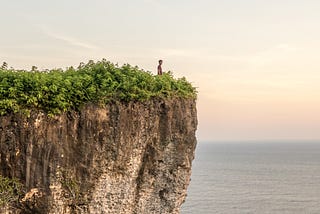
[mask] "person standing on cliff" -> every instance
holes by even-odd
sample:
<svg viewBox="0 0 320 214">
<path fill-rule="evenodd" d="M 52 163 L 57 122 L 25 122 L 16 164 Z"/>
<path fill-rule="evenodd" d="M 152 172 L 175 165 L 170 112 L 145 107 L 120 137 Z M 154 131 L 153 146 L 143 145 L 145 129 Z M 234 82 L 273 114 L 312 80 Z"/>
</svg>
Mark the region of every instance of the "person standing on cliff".
<svg viewBox="0 0 320 214">
<path fill-rule="evenodd" d="M 159 64 L 157 68 L 157 73 L 158 75 L 162 75 L 162 67 L 161 67 L 163 60 L 159 60 L 159 62 L 158 60 Z"/>
</svg>

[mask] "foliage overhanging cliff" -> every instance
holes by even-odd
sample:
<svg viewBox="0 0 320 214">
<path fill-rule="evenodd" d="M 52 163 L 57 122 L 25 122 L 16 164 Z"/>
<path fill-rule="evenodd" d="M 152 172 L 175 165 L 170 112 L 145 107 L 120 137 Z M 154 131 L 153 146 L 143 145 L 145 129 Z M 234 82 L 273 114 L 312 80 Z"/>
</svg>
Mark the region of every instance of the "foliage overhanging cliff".
<svg viewBox="0 0 320 214">
<path fill-rule="evenodd" d="M 77 69 L 70 67 L 65 70 L 59 69 L 40 71 L 35 69 L 31 71 L 8 69 L 0 69 L 0 116 L 11 112 L 15 113 L 20 112 L 28 113 L 33 108 L 45 110 L 48 114 L 55 114 L 71 110 L 77 109 L 88 102 L 92 103 L 105 104 L 113 100 L 128 101 L 144 101 L 154 97 L 191 97 L 196 98 L 196 89 L 184 78 L 175 79 L 170 72 L 165 73 L 161 76 L 155 76 L 148 72 L 142 70 L 137 67 L 133 67 L 127 64 L 120 67 L 104 59 L 98 62 L 90 61 L 87 64 L 81 63 Z"/>
</svg>

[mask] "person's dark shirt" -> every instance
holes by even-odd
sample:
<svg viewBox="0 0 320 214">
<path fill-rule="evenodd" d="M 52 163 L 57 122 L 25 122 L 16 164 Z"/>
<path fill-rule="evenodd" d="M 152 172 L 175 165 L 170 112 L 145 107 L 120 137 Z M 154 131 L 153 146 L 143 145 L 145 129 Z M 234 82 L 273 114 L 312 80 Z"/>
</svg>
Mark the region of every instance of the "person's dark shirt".
<svg viewBox="0 0 320 214">
<path fill-rule="evenodd" d="M 162 75 L 162 68 L 160 64 L 159 64 L 157 68 L 158 74 L 158 75 Z"/>
</svg>

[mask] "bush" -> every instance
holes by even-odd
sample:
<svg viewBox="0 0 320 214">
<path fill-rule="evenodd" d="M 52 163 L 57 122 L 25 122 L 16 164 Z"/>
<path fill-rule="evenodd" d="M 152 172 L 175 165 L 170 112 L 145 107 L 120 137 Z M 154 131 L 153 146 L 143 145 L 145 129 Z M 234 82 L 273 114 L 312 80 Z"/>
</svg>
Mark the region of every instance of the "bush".
<svg viewBox="0 0 320 214">
<path fill-rule="evenodd" d="M 23 187 L 21 183 L 16 179 L 11 179 L 0 175 L 0 207 L 8 205 L 11 203 L 16 202 L 18 202 L 18 200 L 23 194 Z"/>
<path fill-rule="evenodd" d="M 127 64 L 120 67 L 106 60 L 96 62 L 90 61 L 86 64 L 81 63 L 77 69 L 71 67 L 65 70 L 57 69 L 41 72 L 34 69 L 31 71 L 8 69 L 3 66 L 0 70 L 0 115 L 22 112 L 27 113 L 34 108 L 43 110 L 52 115 L 71 110 L 79 109 L 82 105 L 89 102 L 105 104 L 113 100 L 126 101 L 144 101 L 154 97 L 174 97 L 174 96 L 187 98 L 189 97 L 196 98 L 196 89 L 184 78 L 178 79 L 174 79 L 170 72 L 165 73 L 161 76 L 155 76 L 150 73 Z"/>
</svg>

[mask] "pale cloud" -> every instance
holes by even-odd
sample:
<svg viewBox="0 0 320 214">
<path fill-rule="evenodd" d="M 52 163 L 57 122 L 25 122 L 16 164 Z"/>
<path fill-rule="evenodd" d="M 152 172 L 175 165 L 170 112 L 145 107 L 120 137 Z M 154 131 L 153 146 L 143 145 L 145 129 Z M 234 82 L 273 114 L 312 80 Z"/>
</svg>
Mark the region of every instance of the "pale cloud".
<svg viewBox="0 0 320 214">
<path fill-rule="evenodd" d="M 55 32 L 54 32 L 46 26 L 39 26 L 43 33 L 49 37 L 55 40 L 61 41 L 68 45 L 91 50 L 96 50 L 100 49 L 97 45 L 89 43 L 90 42 L 83 41 L 77 38 L 63 34 Z"/>
<path fill-rule="evenodd" d="M 202 49 L 182 49 L 166 48 L 164 49 L 158 49 L 156 54 L 170 58 L 173 57 L 177 57 L 192 58 L 193 60 L 212 61 L 242 61 L 248 57 L 245 56 L 238 56 L 230 55 L 218 54 L 214 54 L 210 53 L 210 50 L 204 48 Z"/>
<path fill-rule="evenodd" d="M 199 56 L 200 53 L 198 51 L 194 50 L 176 49 L 169 48 L 165 49 L 162 49 L 158 50 L 158 54 L 162 56 L 173 57 L 173 56 L 188 57 L 194 57 Z"/>
<path fill-rule="evenodd" d="M 248 66 L 252 65 L 256 66 L 257 65 L 262 65 L 269 64 L 275 61 L 293 57 L 297 55 L 299 49 L 297 46 L 290 44 L 278 44 L 263 50 L 257 52 L 240 54 L 222 54 L 216 53 L 214 54 L 210 53 L 210 50 L 204 49 L 174 49 L 170 48 L 158 50 L 158 54 L 162 56 L 171 57 L 185 57 L 207 61 L 216 61 L 225 62 L 242 63 Z"/>
<path fill-rule="evenodd" d="M 248 68 L 251 66 L 263 66 L 274 63 L 276 61 L 284 61 L 288 59 L 296 58 L 299 54 L 298 53 L 299 49 L 297 46 L 290 44 L 277 44 L 275 45 L 270 47 L 256 52 L 243 54 L 232 55 L 232 54 L 228 55 L 220 54 L 211 55 L 207 55 L 205 58 L 213 59 L 225 62 L 233 62 L 240 63 L 244 65 Z"/>
<path fill-rule="evenodd" d="M 289 59 L 296 58 L 298 54 L 297 54 L 299 49 L 297 46 L 290 44 L 280 43 L 264 50 L 258 52 L 248 57 L 248 62 L 249 62 L 254 65 L 259 66 L 273 63 L 273 62 L 281 60 L 281 61 L 285 61 Z"/>
<path fill-rule="evenodd" d="M 51 33 L 47 35 L 57 40 L 59 40 L 69 44 L 69 45 L 76 46 L 81 48 L 92 49 L 90 50 L 99 49 L 99 47 L 95 45 L 91 44 L 90 43 L 79 40 L 78 39 L 63 35 L 60 35 Z"/>
<path fill-rule="evenodd" d="M 146 3 L 153 4 L 153 5 L 160 6 L 160 1 L 158 0 L 142 0 Z"/>
</svg>

